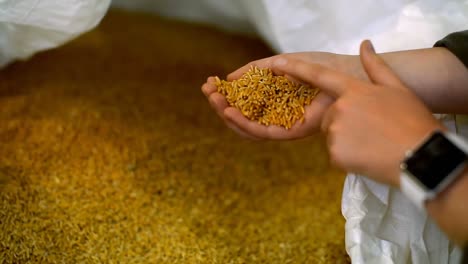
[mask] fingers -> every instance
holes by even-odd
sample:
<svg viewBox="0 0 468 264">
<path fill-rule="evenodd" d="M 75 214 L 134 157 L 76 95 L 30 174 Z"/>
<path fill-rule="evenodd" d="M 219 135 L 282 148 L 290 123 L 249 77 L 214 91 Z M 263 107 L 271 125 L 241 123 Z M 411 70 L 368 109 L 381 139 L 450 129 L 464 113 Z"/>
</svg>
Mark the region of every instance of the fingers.
<svg viewBox="0 0 468 264">
<path fill-rule="evenodd" d="M 404 86 L 398 77 L 390 68 L 381 57 L 376 54 L 374 48 L 372 44 L 369 40 L 366 40 L 361 43 L 360 50 L 360 56 L 361 62 L 369 78 L 372 82 L 376 84 L 387 85 L 397 87 Z"/>
<path fill-rule="evenodd" d="M 235 123 L 237 127 L 246 133 L 254 136 L 260 139 L 270 139 L 281 140 L 297 138 L 291 128 L 289 131 L 282 127 L 274 125 L 265 126 L 260 124 L 256 121 L 249 120 L 245 117 L 242 114 L 238 109 L 232 108 L 227 108 L 224 113 L 226 118 L 229 122 Z"/>
<path fill-rule="evenodd" d="M 229 120 L 225 120 L 225 124 L 232 130 L 241 136 L 247 139 L 254 140 L 256 141 L 261 140 L 261 139 L 252 135 L 247 133 L 241 129 Z"/>
<path fill-rule="evenodd" d="M 324 113 L 323 118 L 321 124 L 321 131 L 325 134 L 327 134 L 329 130 L 330 125 L 332 124 L 335 113 L 333 105 Z"/>
<path fill-rule="evenodd" d="M 227 75 L 227 80 L 230 81 L 238 79 L 253 66 L 256 66 L 260 68 L 271 68 L 271 64 L 274 57 L 277 57 L 275 56 L 271 57 L 270 57 L 254 61 L 251 62 L 245 65 L 231 73 Z"/>
<path fill-rule="evenodd" d="M 228 122 L 235 123 L 237 127 L 243 131 L 248 134 L 254 135 L 259 138 L 268 139 L 268 134 L 267 127 L 262 125 L 258 124 L 258 122 L 247 119 L 239 110 L 233 107 L 229 107 L 224 110 L 224 115 Z"/>
<path fill-rule="evenodd" d="M 248 133 L 244 131 L 236 125 L 236 121 L 237 123 L 241 119 L 241 123 L 248 121 L 242 114 L 242 118 L 236 118 L 234 122 L 226 118 L 224 114 L 225 109 L 230 108 L 224 96 L 217 92 L 217 88 L 215 84 L 215 80 L 214 77 L 209 77 L 206 83 L 202 85 L 202 91 L 207 98 L 211 106 L 217 114 L 224 122 L 228 127 L 241 136 L 248 139 L 255 140 L 259 140 L 262 138 L 256 137 L 254 133 Z"/>
<path fill-rule="evenodd" d="M 305 136 L 312 131 L 317 131 L 319 127 L 322 116 L 328 106 L 332 103 L 334 99 L 325 93 L 319 94 L 312 105 L 306 107 L 306 112 L 304 117 L 305 123 L 298 122 L 292 128 L 287 130 L 282 127 L 273 125 L 267 126 L 259 124 L 258 122 L 247 119 L 239 110 L 228 106 L 226 99 L 217 91 L 214 78 L 210 77 L 202 87 L 202 91 L 208 98 L 211 105 L 216 111 L 219 116 L 225 121 L 226 125 L 237 133 L 244 137 L 257 140 L 262 139 L 275 139 L 280 140 L 300 138 Z M 283 54 L 251 62 L 228 75 L 228 81 L 238 79 L 253 66 L 261 68 L 271 68 L 276 75 L 283 75 L 292 81 L 304 84 L 308 83 L 307 78 L 302 78 L 303 75 L 290 74 L 282 72 L 281 69 L 276 69 L 272 64 L 279 58 L 284 58 L 293 61 L 298 61 L 302 64 L 303 54 Z"/>
<path fill-rule="evenodd" d="M 214 77 L 208 77 L 207 82 L 202 85 L 201 89 L 204 95 L 208 97 L 211 94 L 217 91 L 217 88 L 215 84 L 215 80 Z"/>
<path fill-rule="evenodd" d="M 260 140 L 260 138 L 256 137 L 253 135 L 247 133 L 240 128 L 231 121 L 226 118 L 224 114 L 225 109 L 229 108 L 227 101 L 226 101 L 224 96 L 216 92 L 212 92 L 212 93 L 208 95 L 208 100 L 210 104 L 220 118 L 224 121 L 226 125 L 238 134 L 245 138 L 247 138 L 253 140 Z"/>
<path fill-rule="evenodd" d="M 295 79 L 301 80 L 313 86 L 317 87 L 326 93 L 336 98 L 342 95 L 352 83 L 358 82 L 356 80 L 348 76 L 327 68 L 323 66 L 316 64 L 307 63 L 300 60 L 282 57 L 281 57 L 273 61 L 272 66 L 274 70 L 283 74 L 291 76 Z"/>
<path fill-rule="evenodd" d="M 215 111 L 218 115 L 220 117 L 225 120 L 224 115 L 224 110 L 228 107 L 228 103 L 225 98 L 224 96 L 219 93 L 216 92 L 209 95 L 208 100 L 210 104 Z"/>
<path fill-rule="evenodd" d="M 268 68 L 272 69 L 275 74 L 278 74 L 272 66 L 273 62 L 277 59 L 282 57 L 294 59 L 303 59 L 304 56 L 307 56 L 303 53 L 285 53 L 283 54 L 277 55 L 270 57 L 264 58 L 259 60 L 253 61 L 245 65 L 231 73 L 227 76 L 227 80 L 230 81 L 237 79 L 238 79 L 253 66 L 255 66 L 261 68 Z"/>
<path fill-rule="evenodd" d="M 232 107 L 228 107 L 230 108 L 225 109 L 224 113 L 226 120 L 248 135 L 249 135 L 258 139 L 264 139 L 271 140 L 269 139 L 280 140 L 288 140 L 300 138 L 305 137 L 309 133 L 308 129 L 310 125 L 305 125 L 299 121 L 294 124 L 293 127 L 288 130 L 282 127 L 275 125 L 269 125 L 267 126 L 259 124 L 257 121 L 248 120 L 239 110 Z M 314 120 L 309 120 L 310 122 L 314 123 Z M 316 118 L 316 116 L 311 116 L 311 118 Z"/>
<path fill-rule="evenodd" d="M 307 86 L 308 84 L 294 77 L 287 74 L 285 74 L 284 77 L 293 82 L 297 84 L 305 85 Z"/>
</svg>

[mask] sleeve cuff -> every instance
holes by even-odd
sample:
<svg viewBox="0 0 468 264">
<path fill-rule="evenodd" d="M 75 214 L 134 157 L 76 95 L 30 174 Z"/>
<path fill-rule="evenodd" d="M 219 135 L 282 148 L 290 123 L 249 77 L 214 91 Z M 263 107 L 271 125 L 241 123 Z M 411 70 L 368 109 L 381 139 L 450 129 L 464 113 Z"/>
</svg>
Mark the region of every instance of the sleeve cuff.
<svg viewBox="0 0 468 264">
<path fill-rule="evenodd" d="M 468 67 L 468 30 L 464 31 L 456 32 L 450 34 L 444 38 L 440 40 L 435 43 L 434 47 L 444 47 L 448 49 L 450 51 L 467 67 Z"/>
</svg>

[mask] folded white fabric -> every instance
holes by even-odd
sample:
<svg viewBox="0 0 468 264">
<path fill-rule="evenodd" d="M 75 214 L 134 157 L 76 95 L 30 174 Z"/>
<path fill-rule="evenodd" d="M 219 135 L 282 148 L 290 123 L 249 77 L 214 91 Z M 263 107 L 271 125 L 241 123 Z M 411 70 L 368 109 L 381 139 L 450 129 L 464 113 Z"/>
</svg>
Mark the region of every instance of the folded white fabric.
<svg viewBox="0 0 468 264">
<path fill-rule="evenodd" d="M 240 0 L 236 1 L 224 0 L 114 0 L 113 5 L 123 8 L 153 12 L 162 15 L 188 20 L 205 22 L 229 29 L 248 31 L 257 30 L 278 52 L 317 51 L 323 51 L 348 54 L 357 54 L 359 43 L 366 38 L 371 38 L 379 52 L 428 47 L 432 46 L 436 40 L 444 37 L 447 33 L 465 29 L 468 21 L 468 0 L 433 0 L 429 1 L 419 0 L 360 0 L 356 1 L 340 0 L 321 1 L 317 0 Z"/>
<path fill-rule="evenodd" d="M 56 47 L 91 29 L 96 26 L 105 15 L 110 4 L 111 0 L 62 0 L 58 1 L 54 0 L 0 0 L 0 66 L 3 66 L 16 59 L 25 59 L 37 52 Z"/>
</svg>

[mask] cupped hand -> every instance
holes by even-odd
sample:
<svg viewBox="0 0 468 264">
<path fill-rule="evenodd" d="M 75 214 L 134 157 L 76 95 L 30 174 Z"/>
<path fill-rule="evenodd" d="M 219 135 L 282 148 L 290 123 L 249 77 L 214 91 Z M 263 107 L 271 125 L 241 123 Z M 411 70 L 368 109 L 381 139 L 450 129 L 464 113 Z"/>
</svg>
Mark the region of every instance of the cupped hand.
<svg viewBox="0 0 468 264">
<path fill-rule="evenodd" d="M 319 131 L 322 117 L 326 110 L 335 99 L 324 93 L 319 93 L 309 106 L 305 106 L 304 123 L 298 122 L 294 126 L 288 130 L 282 127 L 272 125 L 268 126 L 262 125 L 255 121 L 247 119 L 238 109 L 229 106 L 224 96 L 217 92 L 214 77 L 209 77 L 206 82 L 202 87 L 202 91 L 208 99 L 210 104 L 216 112 L 224 121 L 226 125 L 239 134 L 247 138 L 259 140 L 261 139 L 284 140 L 302 138 Z M 360 64 L 358 57 L 318 52 L 306 52 L 300 53 L 283 54 L 251 62 L 228 75 L 227 80 L 231 81 L 239 78 L 253 66 L 261 68 L 271 68 L 275 72 L 272 63 L 280 58 L 301 60 L 306 63 L 315 63 L 341 71 L 342 71 L 362 79 L 366 79 L 366 76 Z M 295 80 L 293 77 L 286 75 L 290 79 Z"/>
<path fill-rule="evenodd" d="M 328 147 L 331 160 L 337 165 L 350 172 L 366 175 L 378 181 L 395 186 L 399 186 L 399 164 L 402 160 L 406 151 L 415 147 L 423 138 L 436 129 L 445 130 L 442 126 L 433 116 L 430 111 L 424 104 L 411 90 L 407 88 L 397 76 L 375 52 L 370 42 L 366 41 L 361 45 L 360 54 L 361 62 L 371 81 L 363 81 L 319 65 L 293 59 L 279 58 L 272 63 L 272 68 L 280 74 L 287 74 L 318 88 L 323 92 L 334 98 L 335 102 L 327 109 L 321 124 L 321 129 L 327 136 Z"/>
</svg>

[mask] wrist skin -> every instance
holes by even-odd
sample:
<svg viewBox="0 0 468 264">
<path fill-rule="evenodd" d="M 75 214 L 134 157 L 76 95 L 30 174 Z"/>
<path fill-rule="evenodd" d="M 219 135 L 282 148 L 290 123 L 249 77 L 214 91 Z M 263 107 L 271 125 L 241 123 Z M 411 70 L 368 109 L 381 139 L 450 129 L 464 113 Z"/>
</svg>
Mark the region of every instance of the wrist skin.
<svg viewBox="0 0 468 264">
<path fill-rule="evenodd" d="M 468 200 L 468 168 L 465 169 L 455 182 L 450 185 L 434 199 L 426 202 L 426 208 L 429 214 L 438 224 L 441 229 L 447 234 L 450 239 L 460 246 L 465 246 L 468 241 L 468 208 L 467 204 Z"/>
<path fill-rule="evenodd" d="M 447 48 L 434 48 L 388 53 L 381 55 L 384 59 L 397 74 L 407 86 L 411 88 L 426 105 L 435 113 L 468 114 L 468 107 L 466 103 L 466 98 L 468 98 L 468 89 L 466 89 L 468 82 L 468 71 L 464 64 L 453 54 Z"/>
<path fill-rule="evenodd" d="M 427 201 L 425 206 L 430 217 L 434 219 L 439 226 L 448 236 L 455 243 L 460 246 L 464 246 L 468 240 L 468 208 L 467 204 L 468 200 L 468 168 L 466 168 L 455 181 L 448 186 L 433 199 Z M 393 176 L 397 185 L 393 187 L 400 187 L 400 171 L 398 168 L 398 173 L 394 173 Z M 423 137 L 412 146 L 416 146 L 420 144 L 424 137 Z M 446 131 L 446 128 L 438 128 L 439 130 Z M 405 154 L 402 154 L 402 161 Z M 408 149 L 415 149 L 413 147 Z"/>
</svg>

